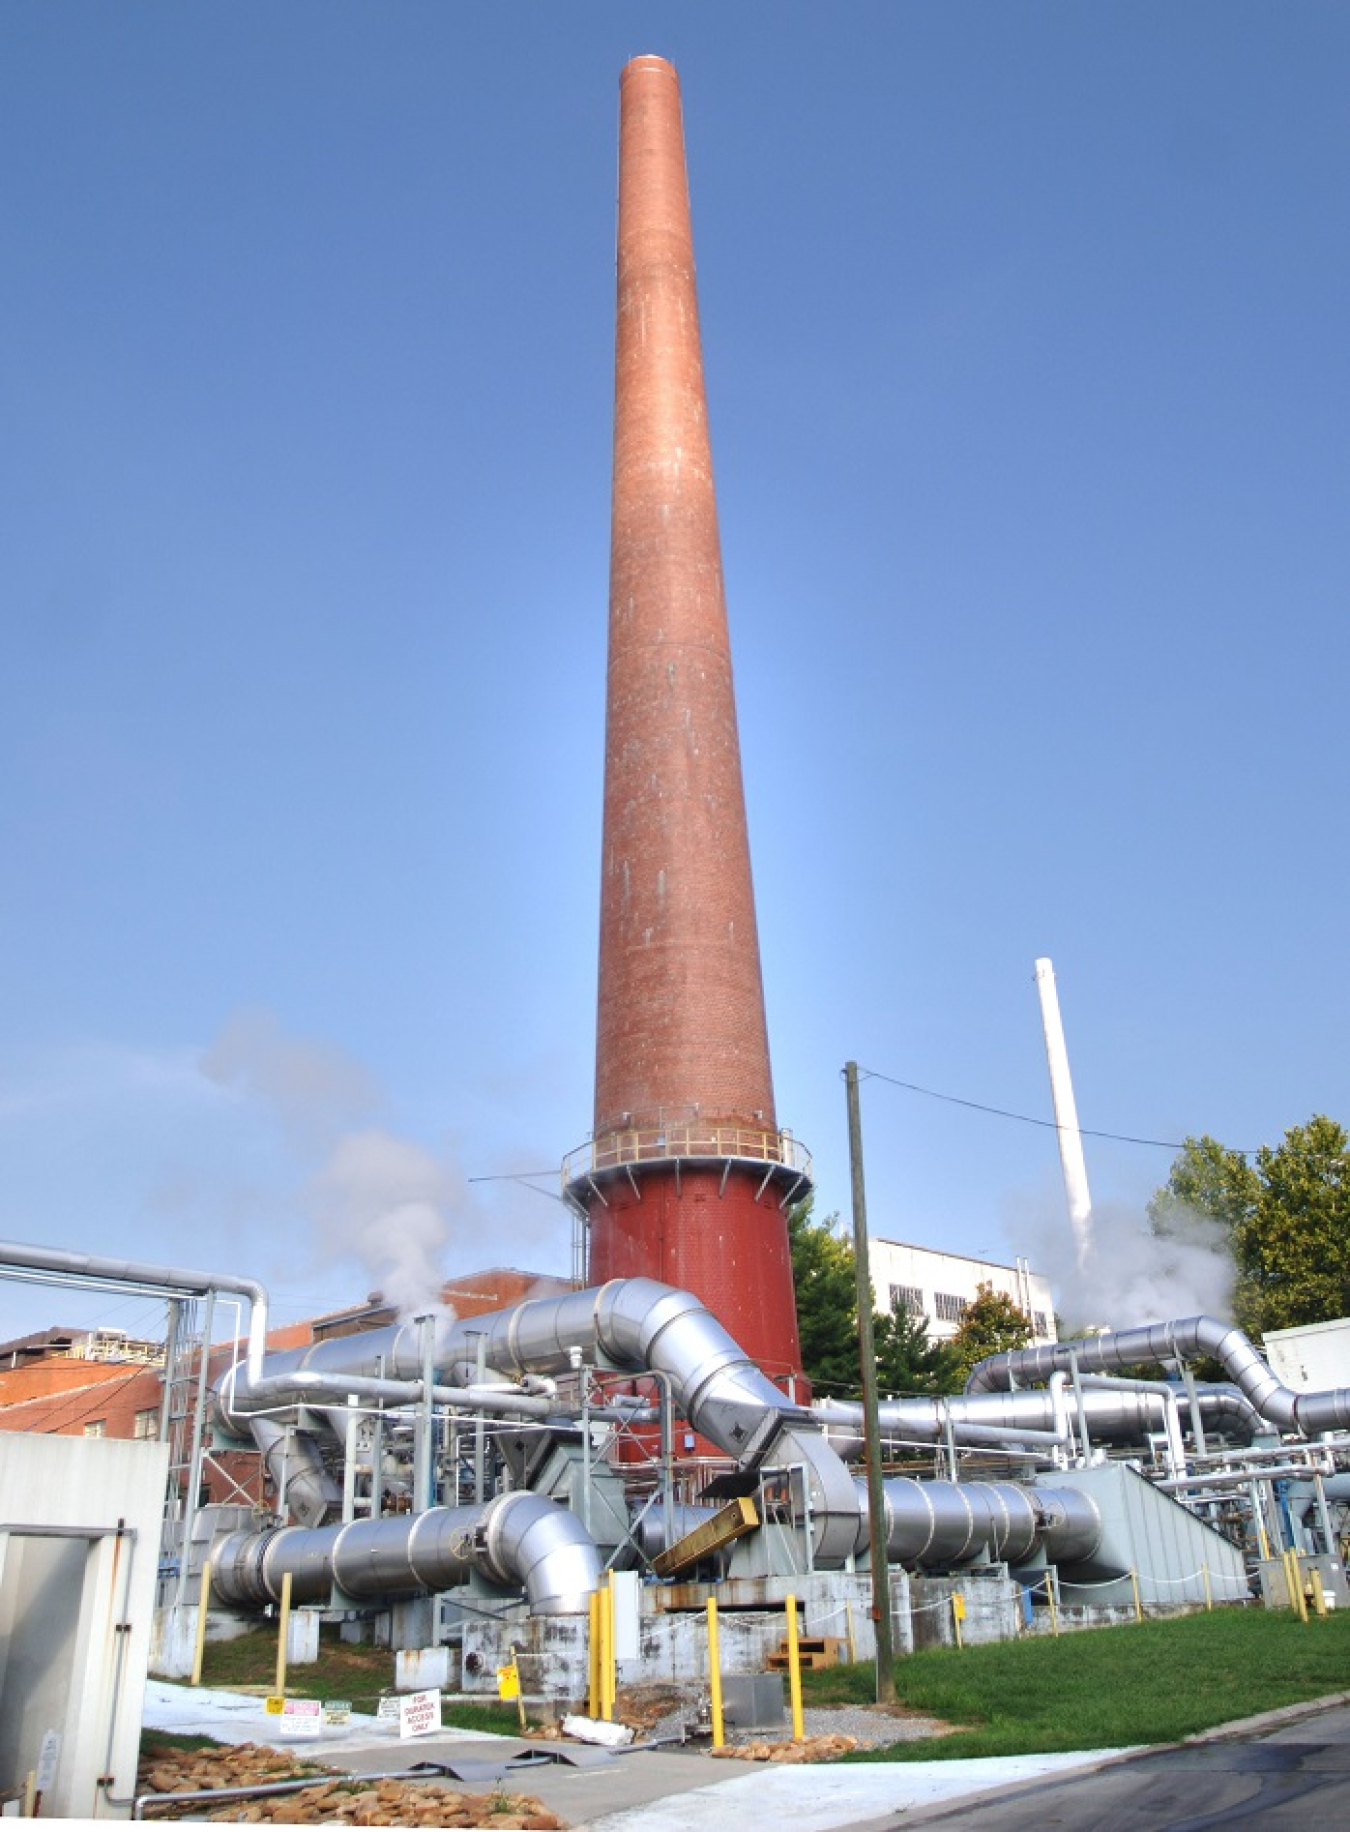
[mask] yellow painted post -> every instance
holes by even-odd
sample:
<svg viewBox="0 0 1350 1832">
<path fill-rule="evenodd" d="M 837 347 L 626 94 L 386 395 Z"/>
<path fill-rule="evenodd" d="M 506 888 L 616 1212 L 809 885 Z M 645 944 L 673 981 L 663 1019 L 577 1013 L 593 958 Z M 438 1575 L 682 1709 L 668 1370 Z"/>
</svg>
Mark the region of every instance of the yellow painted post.
<svg viewBox="0 0 1350 1832">
<path fill-rule="evenodd" d="M 203 1668 L 208 1606 L 211 1580 L 211 1566 L 208 1560 L 203 1566 L 199 1596 L 191 1685 L 200 1686 Z"/>
<path fill-rule="evenodd" d="M 1060 1632 L 1059 1626 L 1057 1594 L 1058 1584 L 1057 1569 L 1047 1566 L 1046 1571 L 1047 1597 L 1049 1605 L 1052 1627 L 1052 1634 L 1057 1638 Z"/>
<path fill-rule="evenodd" d="M 1212 1611 L 1213 1605 L 1210 1577 L 1207 1562 L 1202 1562 L 1202 1573 L 1206 1611 Z"/>
<path fill-rule="evenodd" d="M 801 1695 L 800 1658 L 797 1611 L 798 1606 L 795 1595 L 789 1595 L 785 1598 L 789 1665 L 789 1684 L 792 1720 L 792 1737 L 795 1742 L 803 1740 L 804 1732 Z"/>
<path fill-rule="evenodd" d="M 712 1734 L 712 1747 L 723 1748 L 725 1741 L 724 1730 L 717 1601 L 710 1597 L 706 1606 L 709 1652 Z"/>
<path fill-rule="evenodd" d="M 591 1593 L 589 1611 L 589 1684 L 588 1713 L 593 1718 L 599 1718 L 601 1706 L 601 1640 L 602 1636 L 601 1615 L 601 1594 L 598 1590 Z"/>
<path fill-rule="evenodd" d="M 1131 1568 L 1129 1575 L 1132 1584 L 1134 1607 L 1137 1622 L 1142 1623 L 1144 1619 L 1143 1615 L 1138 1577 L 1135 1569 Z"/>
<path fill-rule="evenodd" d="M 278 1646 L 274 1693 L 278 1696 L 284 1696 L 287 1668 L 287 1645 L 291 1604 L 293 1573 L 288 1569 L 283 1575 Z"/>
<path fill-rule="evenodd" d="M 1314 1566 L 1310 1566 L 1309 1577 L 1314 1608 L 1316 1613 L 1319 1617 L 1327 1617 L 1327 1608 L 1319 1570 Z"/>
<path fill-rule="evenodd" d="M 849 1664 L 855 1664 L 857 1659 L 856 1643 L 851 1600 L 845 1599 L 845 1613 L 846 1635 Z"/>
<path fill-rule="evenodd" d="M 956 1647 L 959 1651 L 963 1650 L 963 1640 L 961 1624 L 965 1613 L 964 1600 L 960 1593 L 953 1592 L 950 1598 Z"/>
<path fill-rule="evenodd" d="M 1296 1551 L 1290 1547 L 1284 1554 L 1287 1582 L 1292 1605 L 1305 1625 L 1309 1620 L 1306 1600 L 1303 1592 L 1302 1577 Z"/>
<path fill-rule="evenodd" d="M 603 1628 L 602 1639 L 601 1696 L 601 1717 L 603 1721 L 612 1721 L 616 1690 L 614 1647 L 614 1606 L 613 1575 L 612 1571 L 606 1574 L 606 1584 L 601 1596 Z"/>
</svg>

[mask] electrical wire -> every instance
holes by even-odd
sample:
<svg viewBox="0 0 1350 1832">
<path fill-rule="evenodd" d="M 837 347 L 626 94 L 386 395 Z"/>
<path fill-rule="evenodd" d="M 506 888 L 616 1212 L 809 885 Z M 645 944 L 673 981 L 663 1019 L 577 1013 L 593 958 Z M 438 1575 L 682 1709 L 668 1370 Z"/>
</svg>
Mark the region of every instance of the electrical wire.
<svg viewBox="0 0 1350 1832">
<path fill-rule="evenodd" d="M 860 1066 L 858 1072 L 860 1079 L 877 1079 L 895 1087 L 939 1101 L 1014 1121 L 1060 1132 L 1071 1130 L 1055 1121 L 1028 1115 L 936 1091 L 929 1088 Z M 1186 1150 L 1186 1141 L 1168 1141 L 1121 1134 L 1081 1126 L 1075 1129 L 1083 1136 L 1174 1151 Z M 1231 1148 L 1244 1157 L 1256 1156 L 1255 1150 Z"/>
</svg>

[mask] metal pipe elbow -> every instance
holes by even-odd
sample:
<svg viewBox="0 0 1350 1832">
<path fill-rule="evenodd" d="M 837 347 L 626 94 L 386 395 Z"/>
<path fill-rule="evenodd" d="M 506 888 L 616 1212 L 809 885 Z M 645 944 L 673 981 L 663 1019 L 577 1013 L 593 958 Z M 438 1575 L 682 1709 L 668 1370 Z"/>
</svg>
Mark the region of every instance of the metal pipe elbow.
<svg viewBox="0 0 1350 1832">
<path fill-rule="evenodd" d="M 591 1594 L 599 1588 L 601 1566 L 599 1553 L 581 1521 L 574 1514 L 541 1495 L 519 1490 L 499 1497 L 485 1509 L 478 1537 L 479 1551 L 474 1561 L 486 1576 L 503 1585 L 522 1584 L 533 1615 L 574 1615 L 587 1613 Z"/>
</svg>

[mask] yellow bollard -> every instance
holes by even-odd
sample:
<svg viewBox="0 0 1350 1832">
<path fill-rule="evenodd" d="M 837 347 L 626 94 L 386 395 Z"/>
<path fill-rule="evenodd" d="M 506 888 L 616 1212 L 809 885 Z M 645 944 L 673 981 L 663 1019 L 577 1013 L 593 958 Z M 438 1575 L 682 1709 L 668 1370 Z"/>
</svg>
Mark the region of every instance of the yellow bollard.
<svg viewBox="0 0 1350 1832">
<path fill-rule="evenodd" d="M 591 1593 L 589 1607 L 589 1685 L 588 1712 L 593 1719 L 599 1718 L 601 1707 L 601 1643 L 602 1637 L 601 1614 L 602 1609 L 601 1594 L 599 1590 Z"/>
<path fill-rule="evenodd" d="M 1319 1570 L 1314 1566 L 1310 1566 L 1309 1575 L 1309 1581 L 1312 1593 L 1312 1599 L 1315 1612 L 1319 1617 L 1325 1618 L 1328 1612 Z"/>
<path fill-rule="evenodd" d="M 1202 1567 L 1202 1574 L 1206 1611 L 1212 1611 L 1213 1605 L 1210 1578 L 1207 1562 L 1203 1562 Z"/>
<path fill-rule="evenodd" d="M 1303 1591 L 1302 1577 L 1296 1551 L 1291 1548 L 1286 1550 L 1283 1556 L 1285 1561 L 1286 1579 L 1292 1606 L 1298 1614 L 1302 1622 L 1307 1623 L 1309 1619 L 1306 1600 Z"/>
<path fill-rule="evenodd" d="M 789 1664 L 789 1684 L 792 1719 L 792 1741 L 801 1741 L 804 1737 L 801 1691 L 799 1639 L 798 1635 L 797 1600 L 795 1595 L 788 1595 L 785 1599 Z"/>
<path fill-rule="evenodd" d="M 1138 1580 L 1136 1571 L 1132 1568 L 1129 1573 L 1132 1586 L 1135 1613 L 1137 1622 L 1142 1623 L 1144 1619 L 1143 1614 Z"/>
<path fill-rule="evenodd" d="M 612 1721 L 616 1694 L 616 1682 L 614 1636 L 615 1623 L 614 1606 L 613 1575 L 612 1570 L 606 1574 L 607 1582 L 602 1594 L 602 1609 L 604 1625 L 602 1640 L 602 1703 L 601 1716 L 603 1721 Z"/>
<path fill-rule="evenodd" d="M 292 1572 L 288 1569 L 283 1576 L 277 1661 L 274 1692 L 278 1696 L 284 1696 L 287 1664 L 287 1645 L 292 1593 Z"/>
<path fill-rule="evenodd" d="M 195 1686 L 200 1685 L 203 1668 L 208 1606 L 211 1581 L 211 1566 L 208 1560 L 202 1568 L 191 1684 Z"/>
<path fill-rule="evenodd" d="M 1057 1570 L 1047 1565 L 1046 1570 L 1046 1578 L 1047 1596 L 1050 1612 L 1053 1636 L 1057 1638 L 1060 1632 L 1059 1626 L 1057 1600 L 1057 1591 L 1058 1585 Z"/>
<path fill-rule="evenodd" d="M 712 1748 L 722 1748 L 725 1742 L 724 1731 L 717 1601 L 709 1597 L 706 1608 L 708 1634 L 712 1728 Z"/>
</svg>

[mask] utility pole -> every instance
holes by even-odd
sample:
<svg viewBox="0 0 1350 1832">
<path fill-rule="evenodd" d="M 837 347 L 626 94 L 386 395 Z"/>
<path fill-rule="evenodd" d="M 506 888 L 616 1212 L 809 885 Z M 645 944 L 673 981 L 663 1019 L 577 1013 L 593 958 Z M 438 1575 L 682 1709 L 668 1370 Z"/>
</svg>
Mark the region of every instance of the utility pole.
<svg viewBox="0 0 1350 1832">
<path fill-rule="evenodd" d="M 878 1406 L 857 1064 L 851 1061 L 844 1066 L 847 1100 L 860 1357 L 864 1407 L 873 1600 L 872 1613 L 876 1643 L 876 1699 L 879 1704 L 896 1702 L 887 1541 Z"/>
</svg>

